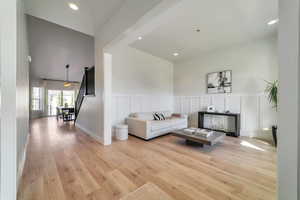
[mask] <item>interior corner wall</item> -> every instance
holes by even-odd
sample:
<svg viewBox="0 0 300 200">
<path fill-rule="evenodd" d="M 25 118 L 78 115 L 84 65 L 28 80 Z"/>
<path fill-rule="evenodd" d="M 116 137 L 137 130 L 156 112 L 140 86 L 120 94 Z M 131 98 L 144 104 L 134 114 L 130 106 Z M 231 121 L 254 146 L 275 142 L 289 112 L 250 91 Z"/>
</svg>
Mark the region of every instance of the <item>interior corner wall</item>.
<svg viewBox="0 0 300 200">
<path fill-rule="evenodd" d="M 103 47 L 102 43 L 99 38 L 99 35 L 96 35 L 95 40 L 95 96 L 85 97 L 83 102 L 75 125 L 84 131 L 92 137 L 101 143 L 106 145 L 104 134 L 104 77 L 103 54 Z"/>
<path fill-rule="evenodd" d="M 18 182 L 21 177 L 26 157 L 26 148 L 28 140 L 29 130 L 29 63 L 28 58 L 29 52 L 28 48 L 27 27 L 27 19 L 25 14 L 24 1 L 18 0 L 17 3 L 17 64 L 17 83 L 16 81 L 17 89 L 16 94 L 17 94 L 16 98 L 17 108 L 17 151 L 18 149 L 17 156 L 17 162 L 18 170 L 17 168 Z"/>
<path fill-rule="evenodd" d="M 197 116 L 196 112 L 199 110 L 205 110 L 207 106 L 214 105 L 218 111 L 228 111 L 241 113 L 241 123 L 242 135 L 257 137 L 266 137 L 270 138 L 270 127 L 277 124 L 277 114 L 268 101 L 264 93 L 266 85 L 266 81 L 273 81 L 278 79 L 277 36 L 272 36 L 261 39 L 244 44 L 203 54 L 201 54 L 196 58 L 174 64 L 174 91 L 175 97 L 174 104 L 176 112 L 191 113 L 191 124 L 197 126 Z M 206 94 L 206 77 L 208 73 L 213 72 L 221 71 L 224 70 L 232 70 L 232 94 Z M 267 127 L 269 131 L 264 131 Z"/>
<path fill-rule="evenodd" d="M 0 60 L 1 70 L 0 74 L 1 76 L 1 110 L 0 108 L 1 116 L 0 122 L 1 134 L 1 148 L 0 152 L 1 156 L 1 163 L 0 199 L 16 199 L 17 187 L 17 140 L 17 123 L 16 119 L 17 115 L 16 91 L 17 91 L 16 85 L 17 71 L 17 0 L 3 1 L 0 8 L 0 28 L 1 32 L 0 37 L 0 43 L 1 47 L 0 50 L 1 56 Z"/>
<path fill-rule="evenodd" d="M 45 99 L 46 93 L 45 95 L 45 90 L 42 85 L 42 81 L 40 80 L 34 80 L 30 79 L 30 85 L 29 92 L 30 96 L 29 98 L 30 102 L 29 103 L 30 113 L 30 117 L 31 121 L 33 119 L 40 118 L 44 116 L 45 103 Z M 44 104 L 42 106 L 43 109 L 39 111 L 35 111 L 31 109 L 32 107 L 32 100 L 31 102 L 32 96 L 32 88 L 34 87 L 38 87 L 42 88 L 42 92 L 41 101 L 40 103 Z"/>
<path fill-rule="evenodd" d="M 176 1 L 172 0 L 162 0 L 148 1 L 133 0 L 129 1 L 125 1 L 119 11 L 109 19 L 106 23 L 101 29 L 97 29 L 95 35 L 95 57 L 96 63 L 95 67 L 96 95 L 95 97 L 86 98 L 82 106 L 77 123 L 78 126 L 86 130 L 90 130 L 90 135 L 94 137 L 104 144 L 106 145 L 110 144 L 111 136 L 111 132 L 107 132 L 105 129 L 108 125 L 104 126 L 105 121 L 104 117 L 108 117 L 104 115 L 105 109 L 109 109 L 109 103 L 105 102 L 105 84 L 106 80 L 104 69 L 103 57 L 105 47 L 111 43 L 117 38 L 122 37 L 122 33 L 123 34 L 139 22 L 139 21 L 145 14 L 150 12 L 153 8 L 167 2 L 171 5 Z M 159 11 L 163 12 L 163 9 Z M 167 5 L 163 8 L 165 9 Z M 159 13 L 157 11 L 155 14 Z"/>
<path fill-rule="evenodd" d="M 38 80 L 44 78 L 48 79 L 65 80 L 65 68 L 66 64 L 70 64 L 69 75 L 70 81 L 81 81 L 84 73 L 84 67 L 90 67 L 95 65 L 94 50 L 94 37 L 58 25 L 32 16 L 27 15 L 28 27 L 29 51 L 31 57 L 30 70 L 30 80 Z"/>
<path fill-rule="evenodd" d="M 120 123 L 124 123 L 126 117 L 128 117 L 130 113 L 139 112 L 151 112 L 158 111 L 173 110 L 173 63 L 170 62 L 161 58 L 156 57 L 149 54 L 126 45 L 116 45 L 108 51 L 112 54 L 112 125 Z"/>
<path fill-rule="evenodd" d="M 279 62 L 280 66 L 279 71 L 279 108 L 278 141 L 278 149 L 277 147 L 278 157 L 277 161 L 278 165 L 278 200 L 300 200 L 300 136 L 299 138 L 300 130 L 300 104 L 299 106 L 300 98 L 300 36 L 300 2 L 298 1 L 279 1 Z"/>
<path fill-rule="evenodd" d="M 1 188 L 0 199 L 16 199 L 17 195 L 18 181 L 21 174 L 22 174 L 23 164 L 25 160 L 26 145 L 29 132 L 29 67 L 27 59 L 28 53 L 26 22 L 24 11 L 23 0 L 12 0 L 10 1 L 5 1 L 1 4 L 0 11 L 0 26 L 1 31 L 0 38 L 0 53 L 1 57 L 0 61 L 1 71 L 1 110 L 0 108 L 1 116 L 0 125 L 1 131 L 1 152 L 0 150 L 1 158 L 1 176 L 0 180 Z"/>
</svg>

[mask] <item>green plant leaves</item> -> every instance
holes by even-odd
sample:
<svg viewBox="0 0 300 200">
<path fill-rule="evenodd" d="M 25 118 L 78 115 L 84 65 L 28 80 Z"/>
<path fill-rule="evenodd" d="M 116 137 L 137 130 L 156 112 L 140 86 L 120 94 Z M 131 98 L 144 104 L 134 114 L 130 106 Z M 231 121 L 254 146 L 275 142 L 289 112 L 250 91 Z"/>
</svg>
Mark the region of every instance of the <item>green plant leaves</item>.
<svg viewBox="0 0 300 200">
<path fill-rule="evenodd" d="M 272 82 L 266 81 L 267 85 L 265 91 L 267 93 L 269 102 L 273 105 L 277 112 L 278 104 L 278 80 L 276 80 Z"/>
</svg>

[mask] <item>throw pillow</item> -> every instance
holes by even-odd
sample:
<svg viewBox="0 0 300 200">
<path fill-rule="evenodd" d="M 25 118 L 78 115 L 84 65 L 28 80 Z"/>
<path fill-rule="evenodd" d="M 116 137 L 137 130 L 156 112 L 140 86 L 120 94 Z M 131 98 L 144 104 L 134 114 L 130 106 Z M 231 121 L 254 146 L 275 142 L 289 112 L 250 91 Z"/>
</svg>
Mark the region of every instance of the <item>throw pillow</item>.
<svg viewBox="0 0 300 200">
<path fill-rule="evenodd" d="M 163 113 L 159 113 L 161 120 L 166 120 L 166 119 Z"/>
<path fill-rule="evenodd" d="M 155 113 L 153 114 L 154 120 L 158 121 L 161 120 L 159 114 L 157 113 Z"/>
<path fill-rule="evenodd" d="M 154 120 L 155 120 L 159 121 L 164 120 L 166 119 L 164 115 L 162 114 L 164 113 L 155 113 L 153 114 Z"/>
</svg>

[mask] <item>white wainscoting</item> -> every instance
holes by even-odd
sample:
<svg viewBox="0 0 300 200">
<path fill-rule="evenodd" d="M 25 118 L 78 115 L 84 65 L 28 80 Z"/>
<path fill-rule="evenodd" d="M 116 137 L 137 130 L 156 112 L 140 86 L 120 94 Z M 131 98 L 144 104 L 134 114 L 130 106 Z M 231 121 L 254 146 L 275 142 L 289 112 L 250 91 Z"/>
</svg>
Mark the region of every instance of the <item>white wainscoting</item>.
<svg viewBox="0 0 300 200">
<path fill-rule="evenodd" d="M 276 113 L 268 101 L 264 94 L 256 94 L 252 95 L 242 94 L 217 94 L 213 95 L 191 96 L 174 96 L 174 113 L 184 113 L 189 115 L 189 125 L 197 127 L 198 121 L 198 117 L 197 112 L 200 110 L 206 110 L 207 106 L 211 105 L 215 106 L 216 110 L 221 112 L 229 110 L 230 112 L 241 113 L 241 135 L 245 136 L 256 137 L 261 137 L 265 138 L 266 136 L 270 135 L 270 131 L 264 130 L 267 128 L 271 128 L 271 126 L 276 124 Z M 223 117 L 214 117 L 205 121 L 205 125 L 209 126 L 217 121 L 218 124 L 223 123 L 223 127 L 233 126 Z"/>
<path fill-rule="evenodd" d="M 127 118 L 131 113 L 140 112 L 147 112 L 173 110 L 173 96 L 169 95 L 170 96 L 156 95 L 116 95 L 116 94 L 112 96 L 112 125 L 115 125 L 120 123 L 124 123 L 126 117 Z"/>
<path fill-rule="evenodd" d="M 139 112 L 147 112 L 169 110 L 175 113 L 183 113 L 189 115 L 189 126 L 193 126 L 197 127 L 198 121 L 197 111 L 206 110 L 207 106 L 214 105 L 217 110 L 221 112 L 224 111 L 229 110 L 230 112 L 241 113 L 241 135 L 246 136 L 255 137 L 270 138 L 271 136 L 270 131 L 263 130 L 270 127 L 276 123 L 277 118 L 276 113 L 268 101 L 264 94 L 255 94 L 251 95 L 245 94 L 216 94 L 212 95 L 190 96 L 181 96 L 143 95 L 113 95 L 112 100 L 112 126 L 120 123 L 124 123 L 126 117 L 128 117 L 130 113 Z M 226 118 L 220 117 L 212 117 L 205 121 L 206 125 L 217 124 L 222 124 L 222 126 L 230 129 L 234 126 L 229 119 L 229 122 Z"/>
</svg>

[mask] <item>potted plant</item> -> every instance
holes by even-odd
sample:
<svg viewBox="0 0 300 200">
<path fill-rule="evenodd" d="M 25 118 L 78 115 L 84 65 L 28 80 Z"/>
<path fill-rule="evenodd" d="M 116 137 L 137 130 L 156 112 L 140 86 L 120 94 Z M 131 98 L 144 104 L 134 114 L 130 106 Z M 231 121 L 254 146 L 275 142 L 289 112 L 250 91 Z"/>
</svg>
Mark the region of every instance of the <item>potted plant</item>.
<svg viewBox="0 0 300 200">
<path fill-rule="evenodd" d="M 278 80 L 276 80 L 272 82 L 265 81 L 267 82 L 267 85 L 265 91 L 267 93 L 269 102 L 273 105 L 273 109 L 274 107 L 277 112 L 278 106 Z M 273 125 L 272 128 L 272 133 L 275 146 L 277 146 L 277 125 Z"/>
</svg>

